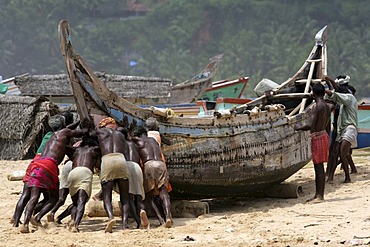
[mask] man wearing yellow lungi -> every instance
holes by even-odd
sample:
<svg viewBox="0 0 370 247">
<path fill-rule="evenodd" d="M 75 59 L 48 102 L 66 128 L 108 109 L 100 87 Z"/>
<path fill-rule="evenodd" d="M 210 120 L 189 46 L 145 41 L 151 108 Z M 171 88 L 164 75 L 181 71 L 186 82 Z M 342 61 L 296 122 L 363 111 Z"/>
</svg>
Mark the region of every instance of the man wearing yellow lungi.
<svg viewBox="0 0 370 247">
<path fill-rule="evenodd" d="M 74 155 L 72 169 L 68 176 L 68 182 L 69 192 L 72 198 L 73 206 L 71 213 L 72 221 L 70 225 L 70 230 L 73 232 L 79 232 L 79 225 L 84 214 L 85 206 L 91 196 L 93 175 L 94 167 L 97 166 L 100 159 L 100 154 L 97 140 L 94 140 L 92 137 L 84 136 L 81 143 L 77 149 Z"/>
<path fill-rule="evenodd" d="M 118 126 L 113 118 L 107 117 L 100 121 L 98 130 L 92 132 L 91 135 L 97 137 L 102 157 L 100 177 L 103 195 L 103 203 L 109 219 L 108 223 L 105 229 L 105 232 L 112 232 L 113 227 L 116 223 L 113 213 L 112 200 L 112 191 L 114 185 L 118 186 L 120 195 L 120 200 L 122 208 L 122 228 L 127 230 L 128 226 L 129 200 L 129 174 L 125 157 L 127 157 L 129 152 L 127 144 L 124 136 L 120 131 L 116 130 Z"/>
<path fill-rule="evenodd" d="M 137 228 L 143 227 L 144 229 L 148 229 L 150 226 L 145 209 L 143 201 L 145 198 L 144 182 L 142 169 L 139 164 L 140 162 L 140 157 L 139 153 L 138 148 L 135 143 L 131 139 L 131 137 L 128 132 L 124 127 L 119 130 L 125 135 L 127 146 L 128 144 L 129 152 L 127 158 L 127 164 L 130 176 L 129 181 L 129 201 L 131 212 L 137 224 Z"/>
<path fill-rule="evenodd" d="M 110 153 L 103 156 L 102 157 L 101 169 L 100 178 L 102 183 L 115 180 L 116 179 L 128 179 L 129 175 L 129 174 L 126 161 L 124 154 L 120 153 Z"/>
</svg>

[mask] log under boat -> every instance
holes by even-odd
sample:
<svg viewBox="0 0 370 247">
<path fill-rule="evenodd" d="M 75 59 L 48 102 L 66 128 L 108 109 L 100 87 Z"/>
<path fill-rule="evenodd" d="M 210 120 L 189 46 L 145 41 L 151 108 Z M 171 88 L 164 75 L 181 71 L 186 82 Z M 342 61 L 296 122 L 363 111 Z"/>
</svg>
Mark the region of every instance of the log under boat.
<svg viewBox="0 0 370 247">
<path fill-rule="evenodd" d="M 311 107 L 310 90 L 310 84 L 321 82 L 321 78 L 326 74 L 326 26 L 316 34 L 314 46 L 307 59 L 297 73 L 274 90 L 270 96 L 265 95 L 235 109 L 228 114 L 216 114 L 212 116 L 191 118 L 168 115 L 157 115 L 153 108 L 141 108 L 130 103 L 109 90 L 98 79 L 84 61 L 75 51 L 72 45 L 69 26 L 66 20 L 59 23 L 59 35 L 61 52 L 64 58 L 79 113 L 81 119 L 100 119 L 104 116 L 111 116 L 121 125 L 130 128 L 143 124 L 148 117 L 156 117 L 160 124 L 160 132 L 172 140 L 173 145 L 164 146 L 163 150 L 165 154 L 171 182 L 173 186 L 172 197 L 193 198 L 203 198 L 229 196 L 241 196 L 262 190 L 269 186 L 282 182 L 296 172 L 311 160 L 310 137 L 307 131 L 295 131 L 293 125 L 302 124 L 309 119 L 309 114 Z M 297 105 L 284 106 L 284 100 L 289 103 L 291 98 L 296 99 Z M 300 92 L 286 93 L 288 89 L 297 87 L 301 88 Z"/>
</svg>

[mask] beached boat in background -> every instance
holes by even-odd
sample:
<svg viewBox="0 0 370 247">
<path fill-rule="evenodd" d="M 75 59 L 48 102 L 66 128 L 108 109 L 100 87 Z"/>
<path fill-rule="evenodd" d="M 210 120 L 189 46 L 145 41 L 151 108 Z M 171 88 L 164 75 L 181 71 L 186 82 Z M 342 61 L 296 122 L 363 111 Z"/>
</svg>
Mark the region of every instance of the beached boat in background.
<svg viewBox="0 0 370 247">
<path fill-rule="evenodd" d="M 213 101 L 217 101 L 217 99 L 221 97 L 224 98 L 239 98 L 243 97 L 244 88 L 245 89 L 249 79 L 249 77 L 243 77 L 233 80 L 224 80 L 212 82 L 212 86 L 211 87 L 206 89 L 204 93 L 201 97 L 200 99 L 204 100 Z"/>
<path fill-rule="evenodd" d="M 188 81 L 174 85 L 171 89 L 171 96 L 166 103 L 173 104 L 185 103 L 189 103 L 196 102 L 205 93 L 206 89 L 212 87 L 212 80 L 216 73 L 218 69 L 219 65 L 223 58 L 223 54 L 220 54 L 211 58 L 207 66 L 198 74 Z"/>
<path fill-rule="evenodd" d="M 233 107 L 243 104 L 250 101 L 250 99 L 242 99 L 244 90 L 248 82 L 249 77 L 244 77 L 234 80 L 224 80 L 213 82 L 211 87 L 206 89 L 204 94 L 202 95 L 200 99 L 193 103 L 169 104 L 156 104 L 155 106 L 159 108 L 168 108 L 172 109 L 177 116 L 201 116 L 212 115 L 216 111 L 231 109 Z M 146 105 L 142 105 L 142 107 L 149 107 Z"/>
<path fill-rule="evenodd" d="M 326 73 L 326 26 L 316 34 L 314 46 L 307 59 L 297 73 L 283 83 L 271 93 L 237 107 L 229 113 L 222 113 L 204 117 L 177 117 L 168 112 L 163 112 L 154 107 L 144 109 L 127 101 L 108 90 L 105 85 L 101 83 L 84 61 L 75 51 L 71 42 L 69 26 L 67 21 L 60 21 L 58 30 L 61 50 L 73 90 L 79 115 L 81 120 L 88 119 L 98 122 L 103 116 L 112 116 L 120 125 L 130 128 L 143 124 L 148 117 L 156 117 L 160 124 L 160 130 L 167 138 L 171 139 L 173 144 L 169 146 L 164 146 L 164 151 L 173 189 L 170 196 L 189 198 L 229 196 L 240 196 L 262 190 L 267 187 L 282 182 L 296 172 L 311 160 L 310 138 L 308 131 L 295 131 L 293 125 L 302 124 L 309 120 L 309 114 L 312 103 L 310 89 L 310 85 L 320 81 Z M 282 104 L 276 104 L 270 103 L 281 99 L 299 99 L 299 103 L 292 109 L 288 109 Z M 303 83 L 303 92 L 287 93 L 288 89 L 294 88 Z"/>
<path fill-rule="evenodd" d="M 361 148 L 370 147 L 370 103 L 362 103 L 364 104 L 359 104 L 358 109 L 358 120 L 359 128 L 358 132 L 357 141 L 358 143 L 357 148 Z"/>
<path fill-rule="evenodd" d="M 162 97 L 158 98 L 148 97 L 136 97 L 124 98 L 127 100 L 135 104 L 142 105 L 149 105 L 178 104 L 183 104 L 196 103 L 196 101 L 200 99 L 207 89 L 212 87 L 212 81 L 216 73 L 223 58 L 223 54 L 219 54 L 209 59 L 209 62 L 201 72 L 191 78 L 191 79 L 181 83 L 171 86 L 170 93 L 169 97 Z"/>
</svg>

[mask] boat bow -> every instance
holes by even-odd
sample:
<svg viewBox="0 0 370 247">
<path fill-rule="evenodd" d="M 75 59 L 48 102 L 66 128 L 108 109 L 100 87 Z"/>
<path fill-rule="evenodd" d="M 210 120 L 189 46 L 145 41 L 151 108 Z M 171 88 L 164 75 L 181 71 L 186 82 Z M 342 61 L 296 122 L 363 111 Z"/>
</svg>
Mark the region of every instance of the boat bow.
<svg viewBox="0 0 370 247">
<path fill-rule="evenodd" d="M 231 114 L 202 117 L 188 117 L 166 116 L 159 115 L 150 108 L 144 109 L 132 104 L 109 90 L 94 74 L 72 47 L 69 28 L 67 21 L 61 21 L 59 25 L 59 33 L 61 45 L 61 52 L 64 58 L 80 117 L 91 119 L 96 122 L 104 116 L 111 116 L 121 125 L 131 129 L 138 125 L 144 125 L 145 120 L 149 117 L 155 117 L 159 121 L 160 131 L 168 138 L 172 140 L 172 145 L 163 147 L 173 189 L 172 196 L 190 198 L 224 196 L 240 196 L 261 190 L 267 187 L 285 180 L 309 162 L 311 158 L 310 139 L 308 132 L 296 131 L 292 127 L 296 124 L 303 124 L 308 121 L 311 102 L 310 95 L 310 84 L 319 82 L 326 71 L 326 28 L 322 29 L 320 42 L 316 42 L 310 54 L 299 71 L 292 77 L 275 89 L 269 97 L 265 95 L 234 110 Z M 298 88 L 303 96 L 291 101 L 283 97 L 291 88 Z"/>
</svg>

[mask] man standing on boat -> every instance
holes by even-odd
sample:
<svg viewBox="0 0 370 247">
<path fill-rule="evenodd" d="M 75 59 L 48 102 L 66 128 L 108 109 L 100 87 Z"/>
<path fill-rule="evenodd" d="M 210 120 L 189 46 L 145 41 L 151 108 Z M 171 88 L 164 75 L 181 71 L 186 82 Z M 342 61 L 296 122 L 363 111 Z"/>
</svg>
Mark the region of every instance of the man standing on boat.
<svg viewBox="0 0 370 247">
<path fill-rule="evenodd" d="M 315 174 L 315 178 L 316 192 L 314 197 L 308 201 L 316 202 L 320 202 L 324 200 L 325 178 L 325 173 L 323 163 L 328 161 L 329 142 L 330 126 L 330 118 L 331 112 L 329 107 L 326 103 L 323 98 L 325 94 L 325 87 L 319 83 L 312 86 L 313 97 L 316 103 L 312 109 L 310 122 L 308 124 L 301 126 L 295 126 L 295 130 L 310 130 L 311 134 L 311 141 L 312 159 L 314 164 Z"/>
<path fill-rule="evenodd" d="M 326 89 L 325 91 L 329 98 L 340 105 L 338 120 L 337 133 L 336 141 L 340 142 L 339 143 L 339 153 L 342 164 L 343 169 L 345 173 L 345 178 L 344 183 L 348 183 L 351 182 L 349 171 L 349 165 L 351 161 L 350 156 L 351 148 L 357 147 L 358 116 L 358 104 L 356 99 L 350 90 L 341 90 L 341 85 L 348 84 L 350 77 L 345 75 L 345 78 L 340 78 L 335 81 L 326 75 L 325 79 L 332 86 L 330 87 L 335 89 L 333 90 Z M 329 174 L 328 180 L 332 179 L 335 169 L 332 169 L 331 174 Z M 354 89 L 352 87 L 352 92 Z"/>
</svg>

